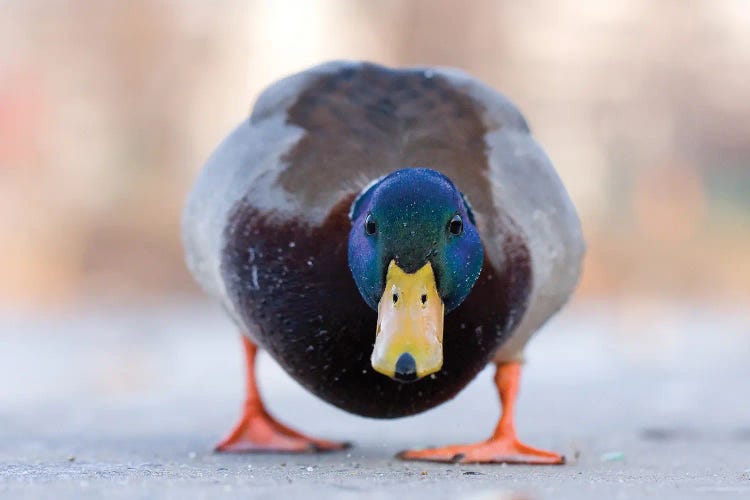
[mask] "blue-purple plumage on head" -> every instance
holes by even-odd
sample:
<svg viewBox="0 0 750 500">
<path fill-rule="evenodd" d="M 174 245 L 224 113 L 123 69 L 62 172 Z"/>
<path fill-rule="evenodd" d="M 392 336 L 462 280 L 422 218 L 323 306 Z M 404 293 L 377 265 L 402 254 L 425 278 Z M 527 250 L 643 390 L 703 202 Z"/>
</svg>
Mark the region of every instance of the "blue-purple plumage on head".
<svg viewBox="0 0 750 500">
<path fill-rule="evenodd" d="M 438 291 L 448 312 L 457 307 L 467 297 L 480 273 L 483 260 L 483 247 L 470 210 L 461 193 L 448 177 L 434 170 L 423 168 L 409 168 L 396 171 L 374 182 L 354 201 L 351 211 L 352 227 L 349 237 L 348 256 L 349 266 L 360 293 L 371 308 L 376 309 L 384 290 L 387 267 L 392 259 L 407 273 L 413 273 L 430 261 L 434 270 Z M 451 232 L 451 222 L 457 214 L 461 224 L 459 235 Z M 370 221 L 370 232 L 365 226 Z"/>
</svg>

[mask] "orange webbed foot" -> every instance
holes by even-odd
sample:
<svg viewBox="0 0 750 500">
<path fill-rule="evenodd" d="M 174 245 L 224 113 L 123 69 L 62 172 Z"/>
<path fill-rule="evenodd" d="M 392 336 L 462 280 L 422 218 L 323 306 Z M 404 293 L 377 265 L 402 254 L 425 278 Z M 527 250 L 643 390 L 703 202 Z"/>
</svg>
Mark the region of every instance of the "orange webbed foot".
<svg viewBox="0 0 750 500">
<path fill-rule="evenodd" d="M 518 440 L 514 423 L 514 408 L 518 390 L 520 374 L 520 363 L 516 362 L 498 363 L 495 379 L 502 405 L 501 417 L 491 438 L 483 442 L 466 445 L 459 445 L 419 450 L 412 450 L 404 451 L 397 455 L 401 459 L 408 460 L 459 463 L 495 463 L 549 465 L 560 465 L 565 463 L 565 459 L 562 455 L 528 446 Z"/>
<path fill-rule="evenodd" d="M 307 453 L 333 451 L 349 448 L 349 443 L 312 438 L 293 430 L 278 422 L 269 415 L 264 412 L 250 415 L 245 415 L 235 429 L 220 443 L 215 448 L 216 452 L 233 453 L 273 452 L 286 453 Z"/>
<path fill-rule="evenodd" d="M 257 353 L 257 347 L 244 335 L 242 339 L 246 357 L 247 369 L 247 395 L 242 415 L 239 422 L 229 435 L 214 448 L 216 452 L 231 453 L 272 452 L 287 453 L 306 453 L 341 450 L 350 447 L 349 443 L 344 443 L 312 438 L 294 430 L 279 422 L 266 411 L 259 394 L 255 376 L 255 361 Z"/>
<path fill-rule="evenodd" d="M 456 463 L 497 463 L 520 464 L 549 465 L 559 465 L 565 463 L 565 458 L 561 455 L 551 452 L 537 449 L 526 445 L 513 438 L 501 438 L 468 445 L 458 445 L 420 450 L 409 450 L 401 452 L 397 456 L 404 460 Z"/>
</svg>

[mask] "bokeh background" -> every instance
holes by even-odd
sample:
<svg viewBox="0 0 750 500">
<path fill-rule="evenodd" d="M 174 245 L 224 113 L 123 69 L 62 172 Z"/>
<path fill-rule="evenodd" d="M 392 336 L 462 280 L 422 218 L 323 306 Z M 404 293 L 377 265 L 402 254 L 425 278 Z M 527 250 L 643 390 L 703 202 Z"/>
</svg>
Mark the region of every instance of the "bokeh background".
<svg viewBox="0 0 750 500">
<path fill-rule="evenodd" d="M 213 457 L 211 447 L 234 422 L 243 391 L 242 358 L 234 325 L 200 291 L 185 270 L 179 234 L 180 213 L 191 182 L 214 147 L 244 117 L 263 88 L 283 76 L 330 59 L 363 59 L 394 66 L 441 65 L 460 67 L 502 91 L 518 104 L 560 173 L 580 213 L 589 247 L 581 283 L 573 302 L 531 341 L 518 410 L 520 436 L 534 445 L 562 451 L 577 462 L 557 472 L 498 467 L 467 479 L 526 488 L 567 487 L 571 498 L 647 497 L 638 485 L 648 483 L 655 498 L 686 498 L 686 491 L 748 492 L 749 423 L 750 295 L 750 3 L 746 0 L 377 0 L 126 0 L 0 0 L 0 493 L 36 487 L 31 497 L 81 497 L 86 487 L 106 498 L 114 481 L 129 498 L 177 485 L 188 495 L 218 496 L 216 488 L 266 488 L 270 499 L 296 486 L 304 497 L 331 477 L 357 488 L 391 485 L 384 498 L 446 493 L 446 484 L 466 497 L 465 482 L 436 482 L 426 491 L 422 475 L 391 475 L 405 468 L 390 459 L 399 448 L 485 439 L 499 413 L 488 368 L 456 399 L 426 414 L 393 422 L 376 422 L 347 415 L 306 393 L 263 354 L 259 384 L 272 412 L 302 431 L 357 442 L 353 455 L 297 459 L 276 482 L 253 481 L 253 474 L 277 476 L 281 457 Z M 628 457 L 613 466 L 608 457 Z"/>
<path fill-rule="evenodd" d="M 563 178 L 581 214 L 589 248 L 578 299 L 737 302 L 750 300 L 750 8 L 745 0 L 683 2 L 672 0 L 517 2 L 433 0 L 429 1 L 262 1 L 178 2 L 163 0 L 105 1 L 3 0 L 0 8 L 0 305 L 13 309 L 64 308 L 87 301 L 126 303 L 184 300 L 199 294 L 183 265 L 178 222 L 186 192 L 204 160 L 227 132 L 246 115 L 258 93 L 273 80 L 328 59 L 365 59 L 389 65 L 444 65 L 462 68 L 504 92 L 520 106 Z"/>
</svg>

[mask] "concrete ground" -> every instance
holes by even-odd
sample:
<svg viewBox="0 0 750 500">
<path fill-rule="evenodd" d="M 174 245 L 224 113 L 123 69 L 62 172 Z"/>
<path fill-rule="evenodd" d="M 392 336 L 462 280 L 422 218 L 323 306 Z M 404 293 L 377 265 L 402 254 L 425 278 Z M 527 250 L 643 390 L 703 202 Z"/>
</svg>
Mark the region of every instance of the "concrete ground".
<svg viewBox="0 0 750 500">
<path fill-rule="evenodd" d="M 196 303 L 148 308 L 103 307 L 41 317 L 11 313 L 0 314 L 0 497 L 59 498 L 103 497 L 144 498 L 212 498 L 248 496 L 256 498 L 552 498 L 556 499 L 647 498 L 750 498 L 750 322 L 745 311 L 713 308 L 591 304 L 573 306 L 548 325 L 530 344 L 518 412 L 520 436 L 530 444 L 565 452 L 570 464 L 558 467 L 441 465 L 397 461 L 392 455 L 404 448 L 481 440 L 491 432 L 499 411 L 488 370 L 454 400 L 424 415 L 392 421 L 378 421 L 347 415 L 304 392 L 267 357 L 261 359 L 261 387 L 270 408 L 281 419 L 311 434 L 354 441 L 355 447 L 345 452 L 321 455 L 215 455 L 210 449 L 235 421 L 242 396 L 242 357 L 231 325 L 216 308 Z"/>
</svg>

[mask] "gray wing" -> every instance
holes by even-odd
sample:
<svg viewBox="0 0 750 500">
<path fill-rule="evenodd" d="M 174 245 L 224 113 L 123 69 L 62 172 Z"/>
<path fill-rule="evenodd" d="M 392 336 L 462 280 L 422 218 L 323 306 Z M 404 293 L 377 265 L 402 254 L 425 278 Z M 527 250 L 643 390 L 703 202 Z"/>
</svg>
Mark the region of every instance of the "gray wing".
<svg viewBox="0 0 750 500">
<path fill-rule="evenodd" d="M 490 166 L 489 180 L 492 188 L 492 197 L 498 213 L 509 216 L 525 235 L 532 261 L 533 287 L 527 312 L 511 338 L 498 353 L 498 358 L 502 361 L 518 358 L 529 337 L 566 303 L 576 287 L 580 275 L 585 246 L 579 218 L 566 190 L 548 157 L 531 135 L 525 122 L 516 108 L 506 97 L 462 72 L 448 69 L 440 69 L 441 73 L 455 85 L 484 105 L 487 128 L 485 138 Z M 503 234 L 490 229 L 488 238 L 496 240 L 495 249 L 502 248 Z M 501 255 L 488 248 L 489 257 L 496 266 L 502 266 Z"/>
<path fill-rule="evenodd" d="M 280 213 L 297 210 L 295 197 L 278 185 L 277 178 L 287 166 L 283 156 L 303 137 L 304 130 L 287 122 L 287 110 L 296 99 L 300 91 L 321 75 L 352 63 L 336 62 L 322 65 L 283 79 L 270 86 L 258 97 L 251 116 L 240 124 L 214 151 L 200 172 L 187 199 L 182 218 L 182 235 L 187 265 L 193 276 L 207 293 L 219 299 L 237 321 L 236 315 L 228 298 L 221 274 L 221 252 L 224 247 L 224 233 L 230 211 L 241 198 L 249 196 L 258 208 L 272 209 Z"/>
</svg>

